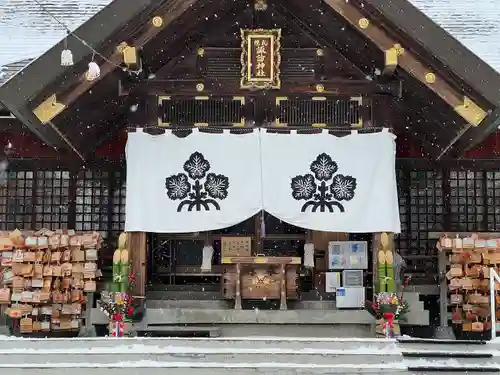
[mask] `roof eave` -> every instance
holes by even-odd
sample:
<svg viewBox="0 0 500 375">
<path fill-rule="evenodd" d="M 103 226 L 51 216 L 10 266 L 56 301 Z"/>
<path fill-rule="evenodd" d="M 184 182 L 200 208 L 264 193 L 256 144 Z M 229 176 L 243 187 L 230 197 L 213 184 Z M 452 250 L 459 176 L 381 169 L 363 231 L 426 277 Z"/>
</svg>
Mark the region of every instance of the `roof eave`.
<svg viewBox="0 0 500 375">
<path fill-rule="evenodd" d="M 365 0 L 371 7 L 389 23 L 395 26 L 397 31 L 404 33 L 407 37 L 416 41 L 429 55 L 438 60 L 454 74 L 462 80 L 472 91 L 477 93 L 495 108 L 500 101 L 500 74 L 449 33 L 436 23 L 407 0 Z"/>
<path fill-rule="evenodd" d="M 0 100 L 7 104 L 11 108 L 22 108 L 29 100 L 33 98 L 43 89 L 53 82 L 55 78 L 69 71 L 71 67 L 60 66 L 60 58 L 61 52 L 64 48 L 64 41 L 61 41 L 41 56 L 29 64 L 29 69 L 23 69 L 21 73 L 14 76 L 0 87 Z M 97 49 L 112 35 L 127 25 L 128 21 L 148 8 L 162 2 L 154 0 L 114 0 L 114 1 L 77 29 L 73 33 L 93 48 Z M 74 38 L 69 38 L 68 43 L 72 51 L 75 64 L 80 61 L 91 53 L 90 48 Z M 17 95 L 12 95 L 13 91 Z"/>
</svg>

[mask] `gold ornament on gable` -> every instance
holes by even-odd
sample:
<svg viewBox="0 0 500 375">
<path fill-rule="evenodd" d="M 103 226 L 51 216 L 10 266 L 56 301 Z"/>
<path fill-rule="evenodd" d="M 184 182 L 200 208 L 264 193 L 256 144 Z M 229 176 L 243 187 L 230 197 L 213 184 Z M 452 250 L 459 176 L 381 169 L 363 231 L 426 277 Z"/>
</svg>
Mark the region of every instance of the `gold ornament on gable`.
<svg viewBox="0 0 500 375">
<path fill-rule="evenodd" d="M 281 85 L 280 76 L 281 52 L 281 29 L 241 29 L 241 43 L 241 66 L 242 64 L 240 87 L 243 89 L 279 89 Z"/>
</svg>

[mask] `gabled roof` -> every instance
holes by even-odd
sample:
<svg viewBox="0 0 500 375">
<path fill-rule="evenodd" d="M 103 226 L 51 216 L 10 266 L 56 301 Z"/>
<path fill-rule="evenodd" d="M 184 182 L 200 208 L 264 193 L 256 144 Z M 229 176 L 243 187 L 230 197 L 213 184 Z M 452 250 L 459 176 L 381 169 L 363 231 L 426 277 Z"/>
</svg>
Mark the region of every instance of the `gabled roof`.
<svg viewBox="0 0 500 375">
<path fill-rule="evenodd" d="M 500 8 L 497 0 L 411 0 L 409 1 L 429 18 L 449 33 L 471 51 L 497 71 L 500 71 L 500 24 L 498 21 L 500 18 Z M 385 5 L 402 6 L 399 11 L 404 12 L 406 7 L 398 2 L 385 1 Z M 403 23 L 406 21 L 402 13 L 400 13 L 400 18 Z"/>
<path fill-rule="evenodd" d="M 2 47 L 0 51 L 0 66 L 27 59 L 33 59 L 40 56 L 51 47 L 65 37 L 66 32 L 62 26 L 49 16 L 43 12 L 39 5 L 33 0 L 5 0 L 0 2 L 0 34 L 2 38 Z M 65 24 L 69 29 L 73 31 L 110 3 L 113 0 L 39 0 L 46 10 L 53 14 Z"/>
<path fill-rule="evenodd" d="M 500 29 L 497 21 L 500 16 L 500 8 L 497 3 L 490 0 L 486 1 L 473 1 L 467 1 L 467 5 L 462 1 L 443 1 L 413 0 L 421 6 L 421 12 L 407 0 L 367 0 L 366 3 L 373 6 L 385 20 L 393 24 L 398 29 L 420 44 L 421 48 L 427 51 L 472 87 L 479 92 L 489 101 L 496 104 L 500 103 L 500 48 Z M 436 16 L 440 15 L 450 30 L 449 33 L 430 18 L 428 14 L 423 14 L 425 10 L 429 11 L 434 10 Z M 454 37 L 451 30 L 460 31 L 463 43 Z M 491 63 L 499 64 L 496 70 L 487 63 L 486 58 L 491 59 Z M 485 54 L 481 58 L 472 52 Z M 457 2 L 463 6 L 457 8 Z M 443 3 L 449 3 L 447 8 Z M 493 22 L 495 14 L 497 18 Z"/>
<path fill-rule="evenodd" d="M 41 12 L 39 6 L 32 0 L 9 0 L 4 3 L 0 3 L 0 35 L 7 37 L 2 40 L 2 47 L 0 51 L 0 86 L 15 74 L 23 69 L 29 62 L 38 57 L 65 37 L 66 33 L 57 23 Z M 471 0 L 409 0 L 415 6 L 493 68 L 500 72 L 500 22 L 500 8 L 494 0 L 476 0 L 471 8 Z M 113 0 L 52 0 L 47 6 L 48 10 L 64 21 L 68 28 L 73 31 L 106 6 L 110 4 Z M 1 75 L 2 67 L 7 71 L 7 75 Z M 19 20 L 22 20 L 23 27 L 19 27 Z"/>
<path fill-rule="evenodd" d="M 485 109 L 493 111 L 481 125 L 465 131 L 464 120 L 457 117 L 448 122 L 448 117 L 441 117 L 447 132 L 440 145 L 446 148 L 456 142 L 455 135 L 476 142 L 480 137 L 485 135 L 500 114 L 500 75 L 417 9 L 406 0 L 349 0 L 349 4 L 335 0 L 314 0 L 309 3 L 298 0 L 287 0 L 282 6 L 295 8 L 297 15 L 301 9 L 311 11 L 326 4 L 333 9 L 341 4 L 350 8 L 352 3 L 359 8 L 356 12 L 367 13 L 377 24 L 376 28 L 388 29 L 406 44 L 411 52 L 421 55 L 428 68 L 455 83 L 457 87 L 452 87 L 445 83 L 459 100 L 470 93 Z M 180 48 L 178 43 L 188 44 L 186 33 L 181 36 L 185 28 L 210 17 L 201 17 L 200 13 L 215 9 L 244 6 L 244 2 L 229 0 L 115 0 L 76 30 L 76 34 L 108 58 L 116 53 L 116 46 L 122 41 L 139 39 L 139 48 L 145 45 L 158 34 L 151 33 L 151 26 L 147 26 L 157 10 L 162 9 L 169 21 L 164 27 L 166 33 L 160 38 L 165 45 L 159 50 L 172 52 Z M 0 88 L 0 98 L 12 112 L 35 132 L 49 137 L 60 145 L 64 144 L 58 137 L 65 138 L 57 129 L 41 125 L 34 115 L 33 109 L 53 93 L 71 92 L 68 108 L 76 98 L 84 98 L 92 86 L 84 81 L 82 73 L 92 54 L 89 49 L 76 40 L 69 38 L 76 63 L 74 67 L 59 67 L 60 52 L 65 47 L 61 42 L 32 62 L 22 73 L 12 78 Z M 469 36 L 475 32 L 477 36 L 491 35 L 484 30 L 479 31 L 464 24 L 461 37 Z M 119 102 L 110 100 L 106 105 L 101 100 L 102 112 L 114 114 Z M 457 3 L 466 0 L 439 0 L 449 4 L 449 9 L 454 9 Z M 188 8 L 190 16 L 177 24 L 174 23 Z M 422 7 L 433 0 L 413 0 Z M 78 134 L 71 134 L 78 144 L 85 140 Z M 106 63 L 108 73 L 116 70 L 112 64 Z M 159 53 L 148 52 L 160 63 Z M 328 16 L 337 19 L 339 15 L 328 12 Z M 463 106 L 448 102 L 454 109 Z M 170 43 L 177 47 L 170 51 L 167 47 Z M 330 32 L 330 39 L 341 38 Z M 87 94 L 88 105 L 95 105 Z M 70 115 L 67 122 L 68 128 L 73 120 Z M 107 81 L 109 87 L 114 87 L 110 83 L 116 76 Z M 100 80 L 96 81 L 96 85 L 103 81 L 103 74 Z M 496 13 L 492 6 L 490 16 Z M 434 99 L 441 100 L 446 93 Z M 67 130 L 77 131 L 74 126 Z M 435 107 L 430 111 L 441 111 Z M 63 123 L 64 113 L 59 119 Z M 475 22 L 474 15 L 469 21 Z M 443 20 L 451 20 L 447 15 Z M 358 24 L 359 17 L 353 24 Z M 426 132 L 422 127 L 419 132 Z M 58 5 L 64 1 L 58 0 Z M 478 8 L 476 3 L 473 9 Z"/>
<path fill-rule="evenodd" d="M 482 141 L 500 126 L 500 29 L 498 21 L 500 14 L 500 8 L 495 0 L 484 0 L 471 2 L 467 0 L 411 0 L 420 7 L 421 12 L 407 0 L 366 0 L 367 6 L 374 9 L 382 18 L 386 22 L 395 26 L 395 28 L 415 41 L 441 64 L 443 70 L 449 70 L 452 77 L 457 78 L 462 81 L 463 89 L 466 93 L 472 89 L 485 98 L 493 106 L 493 111 L 482 125 L 477 127 L 472 127 L 459 135 L 454 142 L 454 147 L 460 150 L 470 149 Z M 442 27 L 431 19 L 432 15 L 440 18 Z M 457 36 L 459 30 L 463 35 Z"/>
<path fill-rule="evenodd" d="M 6 82 L 16 74 L 18 73 L 33 61 L 33 59 L 26 59 L 22 60 L 11 63 L 5 65 L 0 67 L 0 86 L 4 84 Z"/>
</svg>

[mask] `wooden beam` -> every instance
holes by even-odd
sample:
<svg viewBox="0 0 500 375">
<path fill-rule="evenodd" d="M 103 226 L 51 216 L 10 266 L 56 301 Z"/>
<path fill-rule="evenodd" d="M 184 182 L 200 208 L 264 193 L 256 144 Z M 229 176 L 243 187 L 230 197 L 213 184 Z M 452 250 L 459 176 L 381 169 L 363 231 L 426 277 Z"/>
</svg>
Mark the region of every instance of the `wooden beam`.
<svg viewBox="0 0 500 375">
<path fill-rule="evenodd" d="M 342 64 L 349 65 L 354 69 L 356 76 L 360 78 L 366 76 L 366 73 L 364 72 L 338 49 L 335 44 L 321 36 L 317 32 L 314 27 L 311 27 L 308 23 L 303 21 L 293 10 L 293 4 L 287 2 L 286 6 L 281 3 L 271 4 L 277 13 L 282 15 L 286 19 L 291 19 L 290 27 L 293 27 L 294 30 L 299 29 L 298 31 L 305 31 L 306 36 L 310 37 L 311 41 L 318 45 L 318 47 L 327 47 L 333 51 L 341 61 Z M 297 13 L 301 15 L 301 12 Z"/>
<path fill-rule="evenodd" d="M 465 121 L 473 126 L 477 126 L 486 118 L 489 109 L 482 108 L 462 93 L 453 88 L 445 79 L 445 73 L 435 72 L 432 67 L 419 61 L 417 56 L 398 41 L 393 38 L 384 30 L 368 18 L 355 6 L 345 0 L 324 0 L 326 4 L 342 17 L 357 30 L 376 45 L 383 51 L 390 51 L 394 48 L 398 51 L 397 60 L 398 65 L 429 88 L 453 108 L 457 114 L 461 116 Z M 394 63 L 394 49 L 391 53 L 391 58 L 389 62 Z M 386 71 L 389 73 L 392 69 L 392 67 Z"/>
<path fill-rule="evenodd" d="M 246 9 L 247 3 L 243 2 L 211 1 L 202 11 L 197 14 L 198 19 L 202 20 L 206 20 L 201 31 L 197 22 L 187 22 L 182 31 L 177 31 L 176 41 L 168 49 L 170 59 L 154 72 L 157 78 L 167 77 L 171 71 L 179 62 L 183 58 L 193 54 L 200 56 L 198 51 L 205 49 L 199 44 L 203 39 L 207 37 L 205 30 L 210 30 L 217 29 L 217 33 L 224 34 L 231 30 L 234 25 L 230 22 L 224 23 L 221 28 L 220 21 L 228 17 L 233 20 L 234 14 L 238 14 Z M 216 18 L 212 17 L 215 11 L 219 17 Z M 157 60 L 165 61 L 164 53 L 161 59 Z M 191 31 L 194 27 L 194 32 Z"/>
<path fill-rule="evenodd" d="M 316 94 L 327 95 L 350 96 L 387 95 L 394 97 L 401 97 L 402 89 L 402 81 L 396 80 L 386 83 L 382 83 L 374 81 L 360 80 L 326 80 L 316 82 L 284 81 L 280 90 L 274 90 L 267 94 L 273 96 L 284 96 L 292 94 Z M 183 95 L 231 95 L 242 96 L 238 80 L 223 80 L 206 78 L 198 80 L 194 79 L 184 80 L 150 80 L 144 81 L 136 85 L 132 92 L 139 94 L 160 95 L 170 94 Z M 203 89 L 201 92 L 196 88 L 199 83 L 203 84 Z M 246 91 L 243 95 L 249 95 Z"/>
<path fill-rule="evenodd" d="M 127 249 L 129 252 L 131 267 L 131 273 L 134 274 L 136 283 L 134 289 L 131 291 L 133 296 L 145 296 L 147 279 L 147 269 L 146 265 L 147 259 L 147 240 L 145 232 L 129 232 L 127 236 Z"/>
<path fill-rule="evenodd" d="M 100 66 L 100 76 L 96 79 L 89 81 L 86 76 L 86 72 L 81 74 L 74 85 L 67 91 L 63 93 L 54 93 L 49 97 L 52 98 L 57 94 L 57 104 L 48 114 L 40 110 L 40 106 L 46 106 L 45 101 L 32 110 L 42 123 L 50 121 L 60 113 L 84 93 L 93 87 L 98 82 L 104 78 L 124 62 L 124 56 L 123 49 L 118 44 L 112 54 L 106 57 L 107 61 L 104 61 Z M 143 46 L 169 25 L 192 6 L 200 0 L 173 0 L 154 17 L 141 27 L 137 35 L 130 44 L 137 50 Z M 43 113 L 41 118 L 37 114 Z"/>
</svg>

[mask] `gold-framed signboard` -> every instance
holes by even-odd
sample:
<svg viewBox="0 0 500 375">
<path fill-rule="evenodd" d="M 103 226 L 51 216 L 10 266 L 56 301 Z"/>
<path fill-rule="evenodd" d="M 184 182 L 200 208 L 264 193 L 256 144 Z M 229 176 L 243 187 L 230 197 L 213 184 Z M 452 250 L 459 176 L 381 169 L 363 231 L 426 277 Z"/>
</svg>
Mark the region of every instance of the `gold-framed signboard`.
<svg viewBox="0 0 500 375">
<path fill-rule="evenodd" d="M 280 53 L 281 41 L 281 29 L 241 29 L 242 44 L 241 61 L 242 66 L 240 87 L 243 89 L 279 89 L 281 84 L 280 77 L 280 69 L 281 57 Z"/>
</svg>

